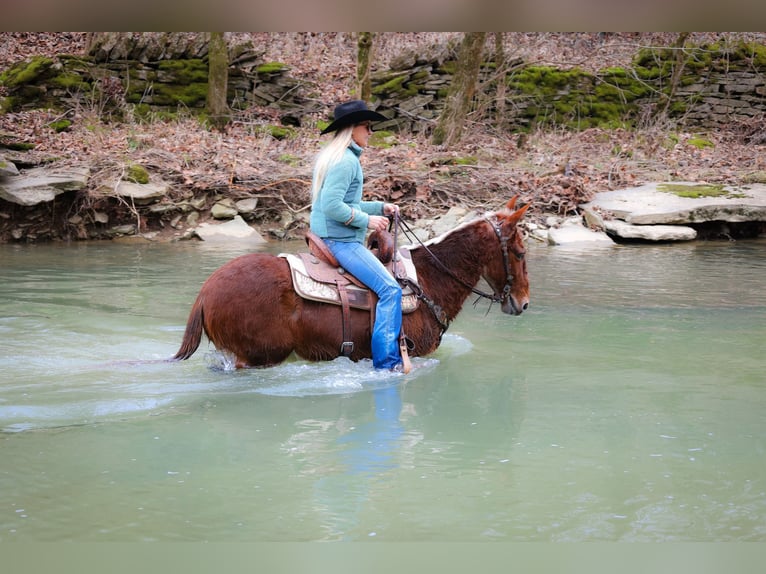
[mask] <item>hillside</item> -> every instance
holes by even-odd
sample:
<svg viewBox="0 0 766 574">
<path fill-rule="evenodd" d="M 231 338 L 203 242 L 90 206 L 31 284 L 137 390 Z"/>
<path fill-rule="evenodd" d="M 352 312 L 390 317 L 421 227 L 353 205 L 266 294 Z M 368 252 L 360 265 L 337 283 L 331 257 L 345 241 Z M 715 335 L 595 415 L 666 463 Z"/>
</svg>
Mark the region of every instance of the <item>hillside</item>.
<svg viewBox="0 0 766 574">
<path fill-rule="evenodd" d="M 414 219 L 440 214 L 453 205 L 480 209 L 496 207 L 514 193 L 533 205 L 531 214 L 541 221 L 549 215 L 574 215 L 578 204 L 596 192 L 654 181 L 677 180 L 733 184 L 766 179 L 766 162 L 762 134 L 764 118 L 747 125 L 731 125 L 728 130 L 709 133 L 687 133 L 668 122 L 652 119 L 637 131 L 592 129 L 581 132 L 540 131 L 529 134 L 500 133 L 479 121 L 471 122 L 459 146 L 447 149 L 430 145 L 425 135 L 400 134 L 383 146 L 371 148 L 364 155 L 368 195 L 401 203 L 404 215 Z M 260 198 L 255 221 L 268 227 L 278 221 L 298 232 L 307 209 L 311 162 L 321 142 L 314 121 L 309 117 L 294 139 L 275 140 L 259 128 L 276 119 L 268 109 L 252 109 L 237 114 L 225 134 L 203 129 L 190 113 L 172 121 L 105 123 L 96 107 L 66 110 L 73 127 L 59 134 L 48 126 L 61 112 L 38 110 L 0 115 L 0 140 L 35 143 L 34 154 L 68 165 L 90 165 L 92 172 L 89 194 L 70 209 L 78 213 L 91 209 L 113 209 L 113 221 L 135 219 L 135 207 L 110 205 L 103 196 L 128 162 L 140 164 L 172 184 L 177 198 L 201 194 Z M 263 54 L 264 61 L 281 61 L 291 67 L 291 74 L 322 86 L 322 103 L 330 113 L 334 102 L 348 98 L 354 74 L 354 36 L 343 33 L 255 33 L 246 35 Z M 628 63 L 641 45 L 671 45 L 676 34 L 506 33 L 505 44 L 507 52 L 526 61 L 595 70 Z M 84 53 L 85 33 L 1 33 L 0 71 L 22 58 L 35 54 Z M 390 34 L 379 35 L 373 68 L 384 69 L 401 51 L 461 37 L 459 33 Z M 0 234 L 4 239 L 20 217 L 33 217 L 27 210 L 2 208 Z M 694 33 L 692 42 L 714 41 L 721 33 Z M 766 34 L 730 34 L 734 37 L 765 41 Z M 457 160 L 468 157 L 476 160 L 468 166 Z"/>
</svg>

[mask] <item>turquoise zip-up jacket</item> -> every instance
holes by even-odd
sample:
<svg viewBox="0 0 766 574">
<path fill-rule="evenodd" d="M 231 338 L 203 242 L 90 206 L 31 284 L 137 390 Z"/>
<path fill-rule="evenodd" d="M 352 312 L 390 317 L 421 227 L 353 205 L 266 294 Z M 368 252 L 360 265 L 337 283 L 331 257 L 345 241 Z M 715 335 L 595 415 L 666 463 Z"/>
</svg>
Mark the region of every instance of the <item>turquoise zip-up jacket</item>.
<svg viewBox="0 0 766 574">
<path fill-rule="evenodd" d="M 384 201 L 362 201 L 363 175 L 360 159 L 362 148 L 352 141 L 340 161 L 328 170 L 321 189 L 312 206 L 310 217 L 310 229 L 320 237 L 343 242 L 358 242 L 363 243 L 366 235 L 369 215 L 383 215 Z"/>
</svg>

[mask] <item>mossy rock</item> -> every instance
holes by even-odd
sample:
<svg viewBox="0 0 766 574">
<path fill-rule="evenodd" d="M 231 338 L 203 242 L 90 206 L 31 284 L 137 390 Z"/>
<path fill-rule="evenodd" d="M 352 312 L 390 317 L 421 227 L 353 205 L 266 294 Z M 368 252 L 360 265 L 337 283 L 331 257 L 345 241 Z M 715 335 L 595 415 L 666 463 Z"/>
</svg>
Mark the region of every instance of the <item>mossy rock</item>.
<svg viewBox="0 0 766 574">
<path fill-rule="evenodd" d="M 714 197 L 723 197 L 731 194 L 726 190 L 722 184 L 699 184 L 695 185 L 673 184 L 660 184 L 656 187 L 658 191 L 675 194 L 680 197 L 689 198 Z"/>
<path fill-rule="evenodd" d="M 274 139 L 281 140 L 289 139 L 295 137 L 296 133 L 295 130 L 290 127 L 283 126 L 279 125 L 271 125 L 266 128 L 268 132 Z"/>
<path fill-rule="evenodd" d="M 372 133 L 369 139 L 369 145 L 376 148 L 385 149 L 392 147 L 396 144 L 396 135 L 392 131 L 384 130 L 376 131 Z"/>
<path fill-rule="evenodd" d="M 66 131 L 71 127 L 72 123 L 69 119 L 61 119 L 55 121 L 48 124 L 50 128 L 59 133 Z"/>
<path fill-rule="evenodd" d="M 15 64 L 0 75 L 0 84 L 12 88 L 28 84 L 47 77 L 54 63 L 53 59 L 42 56 L 37 56 Z"/>
<path fill-rule="evenodd" d="M 166 73 L 173 78 L 174 83 L 183 84 L 207 83 L 208 77 L 208 66 L 206 62 L 200 59 L 179 59 L 175 60 L 164 60 L 159 62 L 157 71 Z"/>
<path fill-rule="evenodd" d="M 258 74 L 272 74 L 283 73 L 289 70 L 289 66 L 283 63 L 277 62 L 268 62 L 258 66 L 254 71 Z"/>
<path fill-rule="evenodd" d="M 148 184 L 150 179 L 149 173 L 143 165 L 135 164 L 131 164 L 127 166 L 127 171 L 123 178 L 126 181 L 141 184 Z"/>
<path fill-rule="evenodd" d="M 701 137 L 691 137 L 686 143 L 699 149 L 711 148 L 715 147 L 713 143 L 709 140 Z"/>
</svg>

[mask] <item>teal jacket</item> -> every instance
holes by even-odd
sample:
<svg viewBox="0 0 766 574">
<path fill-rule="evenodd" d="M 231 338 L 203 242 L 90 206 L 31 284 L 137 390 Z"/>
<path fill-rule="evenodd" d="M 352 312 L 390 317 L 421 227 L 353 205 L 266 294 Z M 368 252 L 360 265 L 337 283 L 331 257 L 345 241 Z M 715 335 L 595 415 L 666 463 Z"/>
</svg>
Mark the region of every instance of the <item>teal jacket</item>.
<svg viewBox="0 0 766 574">
<path fill-rule="evenodd" d="M 323 185 L 312 206 L 310 217 L 310 229 L 320 237 L 343 242 L 364 242 L 367 230 L 369 215 L 383 215 L 384 201 L 362 201 L 363 173 L 359 158 L 363 149 L 352 141 L 339 162 L 328 169 Z"/>
</svg>

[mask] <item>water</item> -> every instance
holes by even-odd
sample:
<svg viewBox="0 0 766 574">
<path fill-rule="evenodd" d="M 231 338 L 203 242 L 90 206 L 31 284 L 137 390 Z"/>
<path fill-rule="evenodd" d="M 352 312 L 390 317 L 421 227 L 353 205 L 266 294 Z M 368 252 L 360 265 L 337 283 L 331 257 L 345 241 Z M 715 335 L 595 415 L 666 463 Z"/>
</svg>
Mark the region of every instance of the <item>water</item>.
<svg viewBox="0 0 766 574">
<path fill-rule="evenodd" d="M 409 376 L 374 372 L 368 362 L 353 364 L 344 359 L 317 365 L 294 359 L 272 369 L 233 372 L 206 342 L 188 362 L 163 363 L 179 346 L 188 310 L 202 282 L 214 269 L 243 251 L 205 244 L 141 245 L 116 244 L 0 246 L 0 541 L 314 541 L 766 541 L 766 403 L 763 352 L 766 347 L 765 241 L 609 248 L 590 252 L 532 245 L 528 251 L 533 304 L 522 317 L 508 317 L 482 303 L 466 306 L 434 356 L 414 359 L 417 369 Z M 301 244 L 286 244 L 270 250 L 297 250 Z"/>
</svg>

